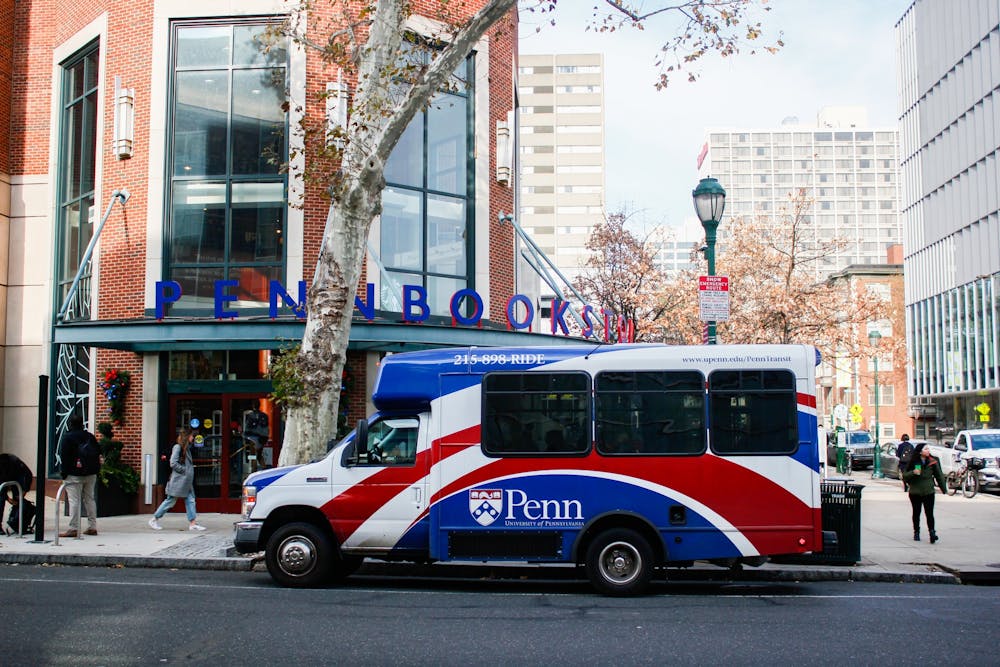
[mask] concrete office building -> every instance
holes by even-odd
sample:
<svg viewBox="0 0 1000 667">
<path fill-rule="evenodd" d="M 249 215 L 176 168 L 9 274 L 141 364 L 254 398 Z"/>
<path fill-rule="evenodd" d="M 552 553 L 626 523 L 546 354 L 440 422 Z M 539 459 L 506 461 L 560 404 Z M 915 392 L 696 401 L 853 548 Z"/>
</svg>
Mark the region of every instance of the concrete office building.
<svg viewBox="0 0 1000 667">
<path fill-rule="evenodd" d="M 1000 4 L 995 0 L 915 0 L 896 24 L 902 174 L 906 323 L 911 365 L 909 381 L 912 413 L 918 417 L 918 435 L 949 438 L 953 429 L 997 426 L 1000 413 Z"/>
<path fill-rule="evenodd" d="M 520 55 L 518 76 L 521 190 L 520 223 L 567 278 L 572 281 L 588 255 L 585 245 L 594 226 L 603 221 L 605 212 L 603 55 L 598 54 L 575 54 L 571 55 Z"/>
</svg>

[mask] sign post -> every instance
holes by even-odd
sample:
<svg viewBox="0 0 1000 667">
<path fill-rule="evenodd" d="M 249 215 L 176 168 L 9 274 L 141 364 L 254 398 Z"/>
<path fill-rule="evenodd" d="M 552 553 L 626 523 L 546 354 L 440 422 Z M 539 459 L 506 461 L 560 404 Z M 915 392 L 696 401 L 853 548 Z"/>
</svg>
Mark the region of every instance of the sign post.
<svg viewBox="0 0 1000 667">
<path fill-rule="evenodd" d="M 728 321 L 730 312 L 729 289 L 729 281 L 728 276 L 702 275 L 699 279 L 699 298 L 700 320 L 709 323 L 707 339 L 707 344 L 716 344 L 714 323 L 718 321 Z"/>
</svg>

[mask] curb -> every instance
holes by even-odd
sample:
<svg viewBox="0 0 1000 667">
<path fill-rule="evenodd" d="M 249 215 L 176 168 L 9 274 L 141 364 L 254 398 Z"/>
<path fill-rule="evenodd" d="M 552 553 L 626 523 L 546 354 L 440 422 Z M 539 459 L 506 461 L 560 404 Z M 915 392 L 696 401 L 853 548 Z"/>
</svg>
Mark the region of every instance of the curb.
<svg viewBox="0 0 1000 667">
<path fill-rule="evenodd" d="M 913 572 L 883 570 L 875 571 L 849 567 L 841 569 L 820 567 L 807 569 L 786 569 L 782 568 L 729 570 L 704 568 L 674 569 L 659 570 L 653 580 L 742 582 L 753 581 L 854 581 L 864 582 L 942 584 L 958 585 L 963 582 L 958 574 L 943 571 Z M 493 580 L 515 579 L 520 580 L 540 579 L 586 581 L 582 569 L 574 567 L 527 567 L 513 566 L 423 565 L 399 564 L 368 560 L 358 571 L 358 575 L 397 577 L 437 578 L 442 579 L 457 578 Z"/>
<path fill-rule="evenodd" d="M 842 581 L 961 585 L 963 580 L 962 574 L 942 571 L 926 572 L 874 571 L 847 567 L 843 569 L 830 568 L 742 570 L 682 569 L 668 570 L 664 578 L 668 581 L 710 581 L 723 582 L 776 581 L 797 582 Z M 0 563 L 14 565 L 48 565 L 206 570 L 213 571 L 266 571 L 262 566 L 263 556 L 236 558 L 185 558 L 141 556 L 63 555 L 29 554 L 1 554 Z M 586 581 L 581 569 L 574 567 L 541 567 L 396 564 L 369 560 L 357 571 L 359 576 L 424 578 L 431 579 L 518 580 L 561 580 Z"/>
<path fill-rule="evenodd" d="M 56 565 L 79 566 L 141 568 L 180 569 L 191 569 L 225 571 L 252 571 L 255 562 L 252 558 L 184 558 L 141 556 L 64 555 L 28 554 L 2 554 L 0 558 L 0 563 L 15 565 Z"/>
</svg>

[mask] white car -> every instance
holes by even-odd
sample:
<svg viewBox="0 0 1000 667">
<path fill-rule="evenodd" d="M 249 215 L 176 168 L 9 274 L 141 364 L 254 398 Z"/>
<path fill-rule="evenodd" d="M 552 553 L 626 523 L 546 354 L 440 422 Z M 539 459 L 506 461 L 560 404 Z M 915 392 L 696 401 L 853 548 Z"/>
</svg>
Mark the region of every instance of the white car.
<svg viewBox="0 0 1000 667">
<path fill-rule="evenodd" d="M 956 436 L 954 442 L 947 445 L 929 445 L 931 453 L 941 461 L 942 470 L 946 475 L 960 466 L 961 459 L 978 458 L 983 459 L 985 466 L 980 472 L 980 485 L 983 490 L 1000 489 L 1000 429 L 961 430 Z"/>
</svg>

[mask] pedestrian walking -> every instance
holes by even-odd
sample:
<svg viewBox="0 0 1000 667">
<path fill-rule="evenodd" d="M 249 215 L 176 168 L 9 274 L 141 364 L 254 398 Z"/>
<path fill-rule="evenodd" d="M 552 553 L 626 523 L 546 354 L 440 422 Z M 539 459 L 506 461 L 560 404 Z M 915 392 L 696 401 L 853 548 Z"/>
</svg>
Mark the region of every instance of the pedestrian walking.
<svg viewBox="0 0 1000 667">
<path fill-rule="evenodd" d="M 100 449 L 95 437 L 89 432 L 85 430 L 82 416 L 77 413 L 72 413 L 67 420 L 67 430 L 61 437 L 57 447 L 57 455 L 60 472 L 65 484 L 69 503 L 70 518 L 68 529 L 58 535 L 62 537 L 79 537 L 82 504 L 88 518 L 88 528 L 82 534 L 87 535 L 97 535 L 97 513 L 95 496 L 96 480 L 102 461 Z"/>
<path fill-rule="evenodd" d="M 207 529 L 197 523 L 196 500 L 193 486 L 194 476 L 194 467 L 190 448 L 194 438 L 194 432 L 190 429 L 184 428 L 177 437 L 176 443 L 173 447 L 170 458 L 171 474 L 165 487 L 166 497 L 149 521 L 149 526 L 155 530 L 163 530 L 158 520 L 163 517 L 165 513 L 175 506 L 177 500 L 183 497 L 190 531 L 203 531 Z"/>
<path fill-rule="evenodd" d="M 903 479 L 908 485 L 908 493 L 912 508 L 912 520 L 914 532 L 913 539 L 920 542 L 920 516 L 922 508 L 925 516 L 930 542 L 935 543 L 939 539 L 935 529 L 934 509 L 935 481 L 941 489 L 943 494 L 947 492 L 946 479 L 941 469 L 939 460 L 932 456 L 925 443 L 918 443 L 914 449 L 913 456 L 906 472 L 903 473 Z"/>
</svg>

